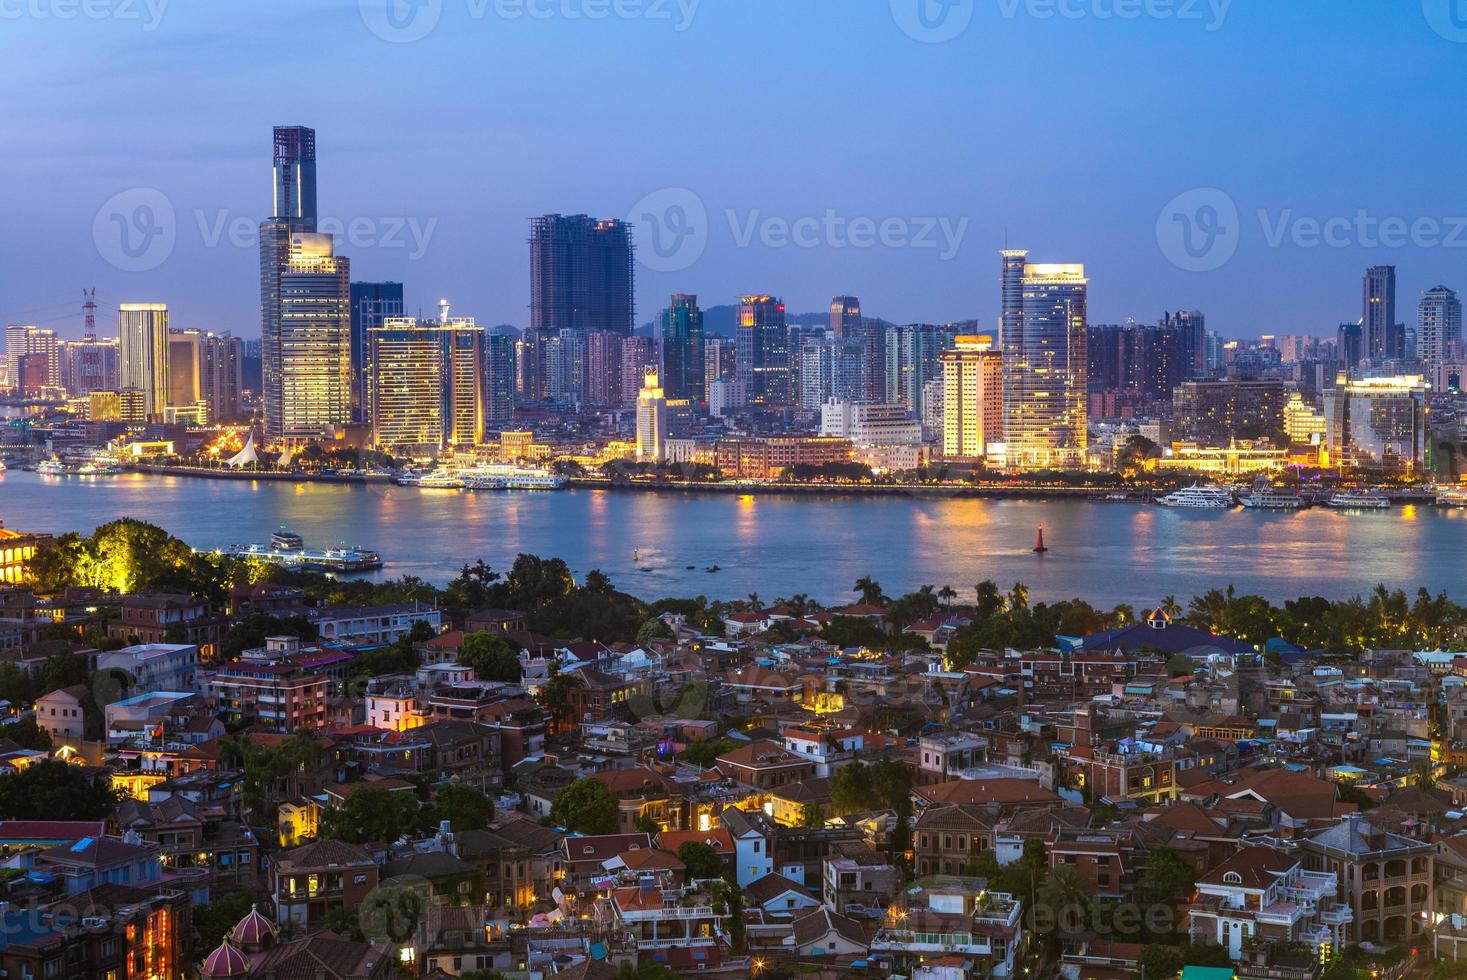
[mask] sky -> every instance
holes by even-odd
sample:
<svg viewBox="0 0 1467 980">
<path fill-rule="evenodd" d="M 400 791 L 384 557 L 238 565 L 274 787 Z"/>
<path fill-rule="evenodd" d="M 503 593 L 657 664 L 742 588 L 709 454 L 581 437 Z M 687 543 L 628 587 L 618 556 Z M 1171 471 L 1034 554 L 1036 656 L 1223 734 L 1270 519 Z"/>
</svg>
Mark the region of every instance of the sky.
<svg viewBox="0 0 1467 980">
<path fill-rule="evenodd" d="M 637 225 L 639 321 L 651 320 L 673 292 L 695 292 L 707 307 L 753 292 L 782 295 L 793 312 L 824 309 L 835 294 L 859 295 L 866 313 L 899 322 L 996 321 L 1000 247 L 1028 247 L 1034 262 L 1084 262 L 1089 277 L 1091 322 L 1154 321 L 1166 310 L 1199 308 L 1225 337 L 1329 332 L 1360 315 L 1361 272 L 1371 264 L 1399 267 L 1398 319 L 1411 325 L 1420 293 L 1438 283 L 1467 290 L 1467 204 L 1461 192 L 1466 142 L 1467 14 L 1447 0 L 254 0 L 0 0 L 0 181 L 9 214 L 0 234 L 0 322 L 39 323 L 79 337 L 81 289 L 96 287 L 102 333 L 114 332 L 118 302 L 166 301 L 175 324 L 258 337 L 258 262 L 253 227 L 268 211 L 271 126 L 306 125 L 317 129 L 320 208 L 358 280 L 402 280 L 411 310 L 430 314 L 441 296 L 483 324 L 528 322 L 528 217 L 553 212 L 628 218 Z"/>
</svg>

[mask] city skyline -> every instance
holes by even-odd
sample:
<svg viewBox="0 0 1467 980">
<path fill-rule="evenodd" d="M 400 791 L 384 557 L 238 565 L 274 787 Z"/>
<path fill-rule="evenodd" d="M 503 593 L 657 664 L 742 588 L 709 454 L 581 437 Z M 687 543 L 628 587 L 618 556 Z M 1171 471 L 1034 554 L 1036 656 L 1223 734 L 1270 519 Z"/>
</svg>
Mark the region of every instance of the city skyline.
<svg viewBox="0 0 1467 980">
<path fill-rule="evenodd" d="M 124 301 L 167 301 L 181 325 L 254 336 L 249 248 L 231 243 L 232 221 L 255 227 L 271 208 L 258 178 L 260 131 L 282 121 L 319 130 L 322 220 L 369 222 L 360 246 L 342 245 L 364 281 L 404 281 L 411 312 L 428 313 L 442 294 L 486 324 L 529 325 L 524 219 L 553 212 L 625 218 L 651 194 L 687 188 L 708 213 L 706 250 L 689 267 L 667 271 L 638 263 L 638 323 L 649 323 L 671 293 L 698 293 L 709 308 L 755 290 L 784 295 L 792 312 L 820 311 L 834 294 L 860 295 L 868 313 L 897 322 L 993 321 L 999 298 L 984 268 L 991 252 L 1009 240 L 1086 262 L 1097 285 L 1091 298 L 1093 322 L 1152 321 L 1163 309 L 1200 308 L 1227 338 L 1269 333 L 1324 336 L 1352 314 L 1359 268 L 1394 263 L 1401 271 L 1398 293 L 1407 308 L 1432 286 L 1461 287 L 1456 247 L 1366 247 L 1350 229 L 1345 247 L 1297 245 L 1298 221 L 1352 220 L 1362 210 L 1378 237 L 1381 220 L 1452 219 L 1450 161 L 1459 138 L 1430 123 L 1445 112 L 1467 48 L 1442 38 L 1421 15 L 1230 8 L 1218 28 L 1182 20 L 1006 17 L 978 9 L 968 30 L 940 45 L 911 39 L 883 3 L 846 18 L 849 60 L 815 43 L 835 9 L 826 2 L 776 13 L 785 30 L 758 50 L 737 43 L 749 31 L 736 12 L 705 2 L 685 30 L 651 21 L 471 23 L 458 32 L 447 8 L 441 28 L 418 42 L 394 45 L 368 30 L 357 4 L 309 4 L 293 25 L 320 57 L 307 86 L 270 79 L 279 56 L 259 53 L 260 33 L 228 11 L 170 9 L 152 33 L 121 20 L 79 24 L 20 17 L 12 26 L 23 43 L 4 69 L 35 86 L 16 123 L 33 134 L 30 152 L 0 164 L 9 183 L 28 186 L 59 156 L 82 161 L 111 146 L 104 166 L 82 169 L 20 200 L 17 220 L 41 233 L 1 256 L 25 288 L 8 290 L 0 320 L 54 326 L 64 338 L 81 335 L 74 290 L 95 284 L 108 307 Z M 1030 150 L 985 154 L 999 116 L 924 93 L 954 88 L 1040 102 L 1081 91 L 1074 132 L 1088 159 L 1084 177 Z M 1239 208 L 1245 238 L 1232 260 L 1211 272 L 1185 272 L 1161 252 L 1154 227 L 1173 196 L 1216 186 Z M 936 249 L 769 246 L 764 222 L 821 219 L 832 210 L 840 219 L 896 220 L 942 219 L 965 230 L 955 256 Z M 175 214 L 170 257 L 151 271 L 126 272 L 96 250 L 93 223 L 113 196 L 156 189 Z M 856 86 L 868 109 L 853 117 L 843 92 L 823 94 L 778 82 L 732 96 L 700 90 L 695 137 L 671 121 L 695 110 L 690 94 L 667 92 L 662 73 L 734 66 L 778 69 L 793 82 L 819 71 Z M 531 71 L 557 77 L 547 90 L 522 93 L 513 108 L 475 103 L 410 68 L 462 52 L 467 44 L 489 51 L 468 70 L 492 89 Z M 1405 80 L 1367 71 L 1327 95 L 1301 83 L 1352 52 L 1365 35 L 1414 66 Z M 45 83 L 83 65 L 117 82 L 81 109 L 75 131 L 45 121 L 57 97 Z M 1321 148 L 1346 138 L 1350 114 L 1314 109 L 1323 99 L 1377 112 L 1387 131 L 1346 167 L 1322 166 Z M 735 151 L 745 118 L 769 112 L 778 153 L 751 165 Z M 635 64 L 579 66 L 565 38 L 621 47 Z M 170 44 L 182 54 L 168 69 L 138 69 L 126 55 L 144 41 Z M 1066 69 L 1032 79 L 1015 60 L 1030 41 L 1054 51 Z M 873 150 L 843 158 L 815 152 L 839 127 Z M 357 70 L 337 79 L 326 68 L 391 59 L 408 70 L 379 80 Z M 1217 87 L 1218 71 L 1237 62 L 1258 81 Z M 918 161 L 923 180 L 898 180 L 887 158 Z M 1137 83 L 1166 57 L 1169 92 Z M 456 149 L 430 166 L 422 153 L 446 133 Z M 140 106 L 168 106 L 139 140 Z M 589 122 L 578 134 L 562 124 L 566 103 Z M 871 81 L 854 76 L 847 63 L 875 69 Z M 1177 118 L 1185 98 L 1204 111 Z M 1035 123 L 1008 121 L 1021 138 Z M 1302 128 L 1273 117 L 1310 118 Z"/>
</svg>

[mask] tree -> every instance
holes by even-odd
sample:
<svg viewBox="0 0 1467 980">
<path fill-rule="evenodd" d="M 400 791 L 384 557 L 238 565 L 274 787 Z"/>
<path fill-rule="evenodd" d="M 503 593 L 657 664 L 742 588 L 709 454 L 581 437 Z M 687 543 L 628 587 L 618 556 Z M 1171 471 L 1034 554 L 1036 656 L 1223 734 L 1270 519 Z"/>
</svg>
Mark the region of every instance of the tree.
<svg viewBox="0 0 1467 980">
<path fill-rule="evenodd" d="M 678 847 L 677 857 L 686 867 L 688 880 L 702 880 L 720 878 L 725 874 L 725 864 L 711 845 L 699 841 L 686 841 Z"/>
<path fill-rule="evenodd" d="M 1195 666 L 1191 658 L 1184 654 L 1178 653 L 1167 660 L 1167 672 L 1173 678 L 1192 674 Z"/>
<path fill-rule="evenodd" d="M 1197 877 L 1196 870 L 1177 855 L 1172 849 L 1162 846 L 1153 849 L 1141 870 L 1134 891 L 1136 902 L 1142 905 L 1162 904 L 1173 905 L 1192 893 Z"/>
<path fill-rule="evenodd" d="M 253 906 L 260 900 L 260 896 L 248 892 L 234 891 L 221 894 L 208 904 L 194 907 L 192 914 L 193 925 L 201 940 L 201 949 L 212 950 L 250 911 Z"/>
<path fill-rule="evenodd" d="M 448 820 L 454 833 L 460 833 L 473 829 L 485 829 L 494 815 L 494 805 L 492 800 L 478 788 L 458 783 L 449 783 L 439 788 L 434 799 L 434 815 L 437 821 Z"/>
<path fill-rule="evenodd" d="M 1137 960 L 1137 965 L 1150 980 L 1170 980 L 1178 975 L 1185 964 L 1182 955 L 1176 946 L 1154 943 L 1145 946 Z"/>
<path fill-rule="evenodd" d="M 472 667 L 480 680 L 519 683 L 523 676 L 523 667 L 520 657 L 520 650 L 504 636 L 486 631 L 481 631 L 465 635 L 458 656 L 458 663 Z"/>
<path fill-rule="evenodd" d="M 885 606 L 887 601 L 880 584 L 867 574 L 856 581 L 853 590 L 858 593 L 862 604 L 873 606 Z"/>
<path fill-rule="evenodd" d="M 681 754 L 681 761 L 706 769 L 714 765 L 717 757 L 733 750 L 736 746 L 734 742 L 728 739 L 713 739 L 693 742 L 684 749 Z"/>
<path fill-rule="evenodd" d="M 645 833 L 650 836 L 654 837 L 662 831 L 661 827 L 657 822 L 649 813 L 643 812 L 639 812 L 633 823 L 634 829 L 639 832 Z"/>
<path fill-rule="evenodd" d="M 0 779 L 0 819 L 50 820 L 62 815 L 71 820 L 103 820 L 113 815 L 122 797 L 120 791 L 111 789 L 106 778 L 99 778 L 94 771 L 52 759 L 45 759 L 32 764 L 16 773 Z"/>
<path fill-rule="evenodd" d="M 416 796 L 410 793 L 373 787 L 366 787 L 353 792 L 341 807 L 328 808 L 321 817 L 320 836 L 323 840 L 332 838 L 355 844 L 374 842 L 389 843 L 422 830 L 424 811 Z"/>
<path fill-rule="evenodd" d="M 644 646 L 655 640 L 662 640 L 673 639 L 672 629 L 659 617 L 653 617 L 645 621 L 639 629 L 634 641 L 637 646 Z"/>
<path fill-rule="evenodd" d="M 23 748 L 49 752 L 53 746 L 51 736 L 38 726 L 34 718 L 26 718 L 0 727 L 0 738 L 7 738 Z"/>
<path fill-rule="evenodd" d="M 550 815 L 555 824 L 571 832 L 592 835 L 611 834 L 617 832 L 619 824 L 619 805 L 617 799 L 602 782 L 589 777 L 577 780 L 558 794 L 552 804 Z"/>
<path fill-rule="evenodd" d="M 265 613 L 252 613 L 235 623 L 225 634 L 220 643 L 220 657 L 226 661 L 234 660 L 245 650 L 264 646 L 267 636 L 294 636 L 306 641 L 316 640 L 318 633 L 316 625 L 306 616 L 278 617 Z"/>
</svg>

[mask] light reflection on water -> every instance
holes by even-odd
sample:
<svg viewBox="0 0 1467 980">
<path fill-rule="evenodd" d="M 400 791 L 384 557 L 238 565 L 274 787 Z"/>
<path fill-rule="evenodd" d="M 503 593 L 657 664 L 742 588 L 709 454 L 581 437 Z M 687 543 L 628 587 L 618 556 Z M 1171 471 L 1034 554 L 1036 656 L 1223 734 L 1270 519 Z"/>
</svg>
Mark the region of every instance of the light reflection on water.
<svg viewBox="0 0 1467 980">
<path fill-rule="evenodd" d="M 755 591 L 766 598 L 803 592 L 826 601 L 845 601 L 855 580 L 870 573 L 891 592 L 948 584 L 965 596 L 983 579 L 993 578 L 1005 589 L 1022 580 L 1037 600 L 1082 597 L 1101 603 L 1153 604 L 1166 594 L 1186 597 L 1230 583 L 1280 599 L 1309 593 L 1336 597 L 1370 590 L 1378 581 L 1410 591 L 1422 584 L 1467 601 L 1462 557 L 1467 546 L 1467 513 L 1426 506 L 1356 514 L 1317 508 L 1301 513 L 1192 513 L 1117 502 L 707 495 L 587 491 L 535 494 L 476 493 L 301 483 L 238 482 L 123 475 L 104 479 L 48 478 L 13 470 L 0 477 L 0 517 L 9 527 L 52 532 L 81 529 L 124 515 L 153 521 L 203 549 L 265 539 L 284 522 L 317 547 L 342 543 L 376 547 L 388 562 L 385 575 L 415 574 L 442 583 L 466 563 L 481 557 L 502 572 L 520 551 L 564 557 L 578 575 L 600 567 L 622 588 L 650 598 L 700 594 L 733 599 Z M 1030 551 L 1040 524 L 1051 552 L 1038 557 Z"/>
</svg>

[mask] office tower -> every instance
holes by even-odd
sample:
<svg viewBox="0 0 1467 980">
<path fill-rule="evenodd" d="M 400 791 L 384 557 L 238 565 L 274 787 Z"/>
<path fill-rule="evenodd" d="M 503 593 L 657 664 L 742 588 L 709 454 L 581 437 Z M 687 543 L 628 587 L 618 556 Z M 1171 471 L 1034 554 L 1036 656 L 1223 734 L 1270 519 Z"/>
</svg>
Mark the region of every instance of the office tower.
<svg viewBox="0 0 1467 980">
<path fill-rule="evenodd" d="M 862 381 L 863 373 L 862 366 L 863 348 L 857 338 L 845 341 L 834 339 L 808 339 L 801 346 L 799 362 L 799 403 L 803 408 L 817 410 L 832 398 L 848 403 L 863 401 Z"/>
<path fill-rule="evenodd" d="M 1454 291 L 1444 286 L 1439 285 L 1425 292 L 1419 304 L 1417 335 L 1417 355 L 1429 368 L 1460 355 L 1462 335 L 1462 304 Z"/>
<path fill-rule="evenodd" d="M 578 405 L 585 402 L 587 393 L 586 358 L 586 332 L 574 329 L 562 329 L 554 339 L 555 343 L 547 346 L 548 394 L 552 401 L 567 405 Z M 553 360 L 550 353 L 553 349 Z"/>
<path fill-rule="evenodd" d="M 369 329 L 370 389 L 369 412 L 375 444 L 384 449 L 416 454 L 435 454 L 443 447 L 445 439 L 445 369 L 444 332 L 437 322 L 421 323 L 410 317 L 389 317 L 382 325 Z"/>
<path fill-rule="evenodd" d="M 1012 466 L 1025 469 L 1074 468 L 1083 464 L 1087 442 L 1087 352 L 1086 348 L 1087 282 L 1082 264 L 1025 264 L 1023 268 L 1020 317 L 1003 340 L 1006 461 Z M 1008 298 L 1013 253 L 1004 252 L 1004 296 Z M 1013 322 L 1015 311 L 1005 305 L 1004 316 Z"/>
<path fill-rule="evenodd" d="M 168 405 L 180 407 L 193 406 L 202 400 L 202 382 L 203 365 L 202 332 L 196 329 L 170 330 L 168 339 L 169 359 L 169 374 Z"/>
<path fill-rule="evenodd" d="M 920 418 L 924 411 L 923 390 L 926 382 L 941 375 L 941 353 L 952 346 L 957 333 L 954 327 L 925 324 L 911 324 L 891 327 L 886 330 L 885 347 L 885 376 L 886 388 L 883 400 L 889 404 L 899 404 Z"/>
<path fill-rule="evenodd" d="M 350 286 L 351 365 L 353 380 L 353 419 L 359 422 L 367 422 L 368 348 L 368 332 L 371 328 L 382 325 L 387 317 L 402 318 L 405 314 L 403 284 L 396 282 L 352 282 Z"/>
<path fill-rule="evenodd" d="M 319 438 L 352 421 L 352 385 L 350 339 L 350 260 L 334 254 L 331 234 L 291 233 L 288 258 L 279 276 L 277 415 L 266 419 L 274 437 L 290 439 Z"/>
<path fill-rule="evenodd" d="M 291 268 L 297 235 L 314 235 L 317 229 L 315 132 L 305 127 L 275 127 L 273 145 L 271 216 L 261 223 L 259 240 L 261 271 L 261 379 L 267 438 L 280 439 L 287 435 L 285 396 L 285 366 L 282 279 Z M 303 413 L 298 405 L 294 412 L 297 422 Z M 346 369 L 350 368 L 349 348 Z"/>
<path fill-rule="evenodd" d="M 1340 323 L 1337 334 L 1337 344 L 1339 357 L 1349 370 L 1353 370 L 1365 358 L 1363 339 L 1363 328 L 1361 323 Z"/>
<path fill-rule="evenodd" d="M 1404 328 L 1395 319 L 1396 272 L 1394 266 L 1376 266 L 1367 269 L 1363 282 L 1363 310 L 1362 321 L 1363 359 L 1378 360 L 1404 358 Z"/>
<path fill-rule="evenodd" d="M 516 338 L 501 334 L 488 334 L 485 338 L 485 373 L 486 423 L 491 428 L 508 425 L 513 421 L 516 389 Z"/>
<path fill-rule="evenodd" d="M 116 339 L 98 340 L 94 337 L 89 340 L 62 342 L 60 355 L 61 367 L 61 386 L 72 396 L 84 396 L 93 390 L 116 390 L 119 385 L 119 344 Z"/>
<path fill-rule="evenodd" d="M 589 405 L 600 407 L 620 407 L 624 405 L 624 387 L 622 367 L 623 345 L 627 338 L 613 331 L 592 331 L 586 335 L 586 400 Z"/>
<path fill-rule="evenodd" d="M 858 341 L 861 334 L 862 316 L 860 302 L 857 297 L 847 296 L 838 296 L 831 301 L 829 328 L 837 340 L 848 342 Z"/>
<path fill-rule="evenodd" d="M 1000 252 L 1002 258 L 1001 273 L 1001 308 L 999 324 L 1000 335 L 998 339 L 1001 351 L 1007 351 L 1011 333 L 1016 340 L 1022 325 L 1023 307 L 1024 272 L 1027 262 L 1028 250 L 1005 249 Z"/>
<path fill-rule="evenodd" d="M 717 380 L 732 381 L 736 378 L 737 368 L 737 344 L 728 338 L 714 336 L 705 339 L 704 373 L 706 386 Z"/>
<path fill-rule="evenodd" d="M 531 277 L 531 329 L 554 334 L 562 330 L 609 330 L 630 336 L 634 328 L 634 248 L 630 226 L 620 220 L 598 220 L 585 215 L 565 216 L 554 214 L 531 219 L 530 257 Z"/>
<path fill-rule="evenodd" d="M 488 423 L 488 400 L 485 332 L 470 318 L 448 319 L 446 304 L 442 304 L 439 324 L 445 352 L 444 384 L 445 426 L 444 439 L 449 446 L 472 447 L 484 444 Z"/>
<path fill-rule="evenodd" d="M 1428 400 L 1430 387 L 1421 376 L 1400 376 L 1349 380 L 1341 376 L 1333 388 L 1325 392 L 1325 414 L 1331 458 L 1335 465 L 1391 469 L 1406 474 L 1423 472 L 1430 464 L 1430 441 L 1428 435 Z"/>
<path fill-rule="evenodd" d="M 668 435 L 668 406 L 664 390 L 661 386 L 657 367 L 650 367 L 645 370 L 643 383 L 639 390 L 636 405 L 637 459 L 641 461 L 660 462 L 666 458 L 666 446 Z"/>
<path fill-rule="evenodd" d="M 273 186 L 272 217 L 299 223 L 302 230 L 315 231 L 317 220 L 315 131 L 308 127 L 275 127 L 273 137 Z"/>
<path fill-rule="evenodd" d="M 540 331 L 526 329 L 515 343 L 516 374 L 515 379 L 515 388 L 517 400 L 523 402 L 535 402 L 544 400 L 543 342 L 544 338 Z"/>
<path fill-rule="evenodd" d="M 703 316 L 695 295 L 677 294 L 672 297 L 671 306 L 662 312 L 661 330 L 662 362 L 661 379 L 669 399 L 704 400 L 704 339 Z"/>
<path fill-rule="evenodd" d="M 942 453 L 949 457 L 981 457 L 986 455 L 988 443 L 1001 441 L 1003 437 L 1002 357 L 989 335 L 957 336 L 954 348 L 942 352 Z"/>
<path fill-rule="evenodd" d="M 1169 401 L 1173 391 L 1189 374 L 1186 366 L 1189 362 L 1185 351 L 1186 333 L 1163 320 L 1162 325 L 1092 325 L 1087 328 L 1087 379 L 1089 391 L 1093 393 L 1114 392 L 1134 393 L 1142 401 Z"/>
<path fill-rule="evenodd" d="M 235 421 L 244 418 L 243 397 L 244 385 L 243 381 L 244 341 L 228 334 L 220 335 L 205 333 L 201 340 L 201 398 L 209 407 L 209 418 L 213 421 Z"/>
<path fill-rule="evenodd" d="M 648 369 L 657 367 L 657 354 L 655 345 L 651 339 L 646 337 L 632 336 L 622 338 L 621 355 L 621 365 L 622 393 L 616 404 L 622 406 L 634 406 L 637 402 Z"/>
<path fill-rule="evenodd" d="M 743 389 L 746 402 L 752 405 L 793 405 L 793 389 L 784 304 L 780 299 L 766 295 L 741 296 L 738 314 L 736 342 L 736 376 Z"/>
<path fill-rule="evenodd" d="M 142 393 L 142 410 L 147 420 L 161 420 L 168 403 L 170 374 L 168 312 L 165 304 L 123 303 L 119 311 L 120 364 L 120 381 L 122 389 L 136 389 Z"/>
<path fill-rule="evenodd" d="M 1184 438 L 1212 447 L 1227 447 L 1233 440 L 1268 438 L 1283 430 L 1285 408 L 1296 389 L 1292 382 L 1280 380 L 1231 380 L 1191 380 L 1183 382 L 1174 393 L 1174 417 L 1178 433 Z"/>
<path fill-rule="evenodd" d="M 18 387 L 20 359 L 30 355 L 38 355 L 41 360 L 33 361 L 28 380 L 32 387 L 61 387 L 61 343 L 53 330 L 26 325 L 9 325 L 6 329 L 5 361 L 7 378 L 12 386 Z"/>
<path fill-rule="evenodd" d="M 1167 312 L 1159 323 L 1160 327 L 1177 331 L 1180 350 L 1179 380 L 1207 376 L 1205 316 L 1199 310 Z"/>
</svg>

